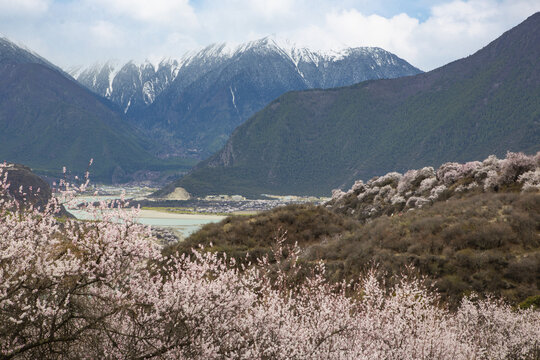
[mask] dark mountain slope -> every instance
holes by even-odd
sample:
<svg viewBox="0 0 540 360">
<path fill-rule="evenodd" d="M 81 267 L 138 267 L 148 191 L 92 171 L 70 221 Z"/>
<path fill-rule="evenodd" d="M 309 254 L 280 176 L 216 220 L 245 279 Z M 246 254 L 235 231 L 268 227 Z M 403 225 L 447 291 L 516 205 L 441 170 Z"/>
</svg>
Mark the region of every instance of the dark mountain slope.
<svg viewBox="0 0 540 360">
<path fill-rule="evenodd" d="M 128 118 L 162 146 L 161 151 L 164 155 L 178 154 L 202 159 L 221 149 L 235 128 L 273 100 L 287 91 L 350 85 L 368 79 L 389 78 L 418 74 L 420 71 L 395 55 L 379 48 L 357 48 L 325 53 L 295 47 L 268 37 L 234 47 L 223 44 L 216 44 L 178 60 L 163 61 L 156 67 L 148 63 L 140 65 L 129 63 L 118 69 L 111 63 L 72 73 L 86 87 L 116 103 L 126 114 Z"/>
<path fill-rule="evenodd" d="M 59 174 L 63 165 L 75 173 L 84 173 L 91 157 L 95 160 L 91 170 L 93 179 L 107 182 L 129 180 L 136 171 L 161 170 L 173 165 L 154 158 L 146 149 L 147 145 L 136 131 L 125 121 L 112 103 L 95 95 L 72 79 L 41 61 L 35 63 L 27 51 L 19 48 L 19 50 L 2 53 L 2 62 L 0 66 L 0 161 L 18 162 L 23 163 L 42 173 Z M 27 57 L 30 61 L 19 61 Z"/>
<path fill-rule="evenodd" d="M 2 182 L 6 176 L 6 184 L 10 184 L 4 194 L 0 188 L 0 200 L 4 197 L 15 199 L 22 208 L 27 207 L 31 205 L 39 211 L 44 211 L 47 205 L 53 196 L 52 190 L 47 182 L 32 172 L 31 169 L 21 164 L 0 163 L 0 178 Z M 61 204 L 57 216 L 63 216 L 72 217 Z M 3 204 L 0 204 L 1 209 Z"/>
<path fill-rule="evenodd" d="M 58 67 L 48 61 L 37 54 L 27 49 L 24 49 L 17 45 L 16 45 L 7 39 L 0 36 L 0 65 L 7 64 L 25 64 L 30 63 L 41 64 L 54 70 L 64 75 L 70 77 L 65 72 Z"/>
<path fill-rule="evenodd" d="M 429 165 L 438 165 L 446 161 L 465 161 L 486 156 L 492 153 L 503 155 L 507 150 L 533 152 L 540 150 L 540 13 L 537 13 L 475 54 L 427 73 L 409 77 L 387 80 L 367 81 L 347 88 L 293 92 L 280 97 L 237 129 L 223 149 L 210 159 L 202 163 L 190 174 L 164 191 L 180 185 L 195 195 L 210 193 L 241 193 L 254 196 L 264 193 L 329 194 L 332 188 L 349 186 L 356 178 L 364 179 L 393 170 L 399 171 Z"/>
<path fill-rule="evenodd" d="M 42 179 L 33 173 L 30 168 L 20 164 L 7 164 L 2 163 L 0 166 L 0 178 L 3 182 L 5 175 L 7 180 L 6 183 L 9 184 L 7 191 L 2 195 L 12 197 L 19 202 L 20 206 L 31 205 L 38 209 L 43 210 L 52 197 L 52 191 L 49 185 Z"/>
</svg>

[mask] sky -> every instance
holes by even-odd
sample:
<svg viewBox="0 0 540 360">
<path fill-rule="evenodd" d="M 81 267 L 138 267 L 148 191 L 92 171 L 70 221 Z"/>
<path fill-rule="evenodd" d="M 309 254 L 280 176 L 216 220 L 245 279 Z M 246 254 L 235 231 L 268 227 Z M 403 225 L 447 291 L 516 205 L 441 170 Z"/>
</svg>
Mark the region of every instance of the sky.
<svg viewBox="0 0 540 360">
<path fill-rule="evenodd" d="M 540 9 L 540 0 L 281 0 L 0 0 L 0 34 L 17 43 L 31 49 L 52 62 L 66 69 L 79 65 L 88 65 L 113 59 L 120 61 L 134 60 L 140 63 L 146 59 L 155 62 L 164 57 L 180 58 L 188 51 L 196 50 L 213 43 L 241 43 L 271 35 L 290 40 L 298 45 L 323 50 L 338 50 L 344 47 L 376 46 L 392 52 L 423 70 L 427 71 L 472 54 Z"/>
</svg>

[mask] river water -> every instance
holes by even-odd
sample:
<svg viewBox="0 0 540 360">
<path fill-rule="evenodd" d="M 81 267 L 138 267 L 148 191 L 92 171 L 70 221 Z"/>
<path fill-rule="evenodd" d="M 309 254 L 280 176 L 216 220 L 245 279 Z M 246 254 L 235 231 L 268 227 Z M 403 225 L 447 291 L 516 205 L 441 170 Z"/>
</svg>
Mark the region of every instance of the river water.
<svg viewBox="0 0 540 360">
<path fill-rule="evenodd" d="M 210 223 L 218 222 L 225 218 L 225 216 L 198 214 L 181 214 L 171 213 L 153 210 L 140 210 L 135 219 L 136 222 L 154 227 L 167 228 L 177 231 L 185 237 L 196 231 L 203 225 Z M 108 201 L 119 197 L 116 196 L 101 196 L 93 197 L 81 196 L 70 202 L 72 205 L 67 205 L 67 210 L 78 219 L 85 220 L 97 220 L 94 215 L 84 210 L 77 209 L 73 204 L 79 203 L 84 201 L 89 202 L 101 201 L 102 200 Z"/>
</svg>

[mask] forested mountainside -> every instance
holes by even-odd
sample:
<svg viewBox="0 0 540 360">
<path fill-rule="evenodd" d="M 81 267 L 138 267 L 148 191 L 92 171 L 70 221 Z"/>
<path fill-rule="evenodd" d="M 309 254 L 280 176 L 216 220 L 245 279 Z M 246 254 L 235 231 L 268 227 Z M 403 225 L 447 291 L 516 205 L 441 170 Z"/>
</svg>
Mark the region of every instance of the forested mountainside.
<svg viewBox="0 0 540 360">
<path fill-rule="evenodd" d="M 421 71 L 394 55 L 380 48 L 349 48 L 333 52 L 324 52 L 311 50 L 268 37 L 237 46 L 225 44 L 214 44 L 194 53 L 189 53 L 179 60 L 167 59 L 155 65 L 150 63 L 117 65 L 112 62 L 86 69 L 78 69 L 72 73 L 80 82 L 96 93 L 109 99 L 119 106 L 129 118 L 158 143 L 162 144 L 161 151 L 163 155 L 177 154 L 199 158 L 205 158 L 222 147 L 234 129 L 277 97 L 289 91 L 316 88 L 327 88 L 354 84 L 367 79 L 391 78 L 417 74 Z"/>
<path fill-rule="evenodd" d="M 437 166 L 446 161 L 466 161 L 484 157 L 492 153 L 502 156 L 508 151 L 536 152 L 540 148 L 540 14 L 539 12 L 474 54 L 427 73 L 395 79 L 368 81 L 344 88 L 293 92 L 283 95 L 251 118 L 236 130 L 222 150 L 196 167 L 192 173 L 163 190 L 168 193 L 178 186 L 195 195 L 210 194 L 241 194 L 252 196 L 263 194 L 308 194 L 327 195 L 331 189 L 348 187 L 357 179 L 368 179 L 377 174 L 426 166 Z"/>
<path fill-rule="evenodd" d="M 136 129 L 125 120 L 122 113 L 109 101 L 94 94 L 49 63 L 38 56 L 3 39 L 0 45 L 0 145 L 0 161 L 23 163 L 39 172 L 59 176 L 64 165 L 73 173 L 83 175 L 91 158 L 95 159 L 91 170 L 94 181 L 121 182 L 131 180 L 135 177 L 145 178 L 157 171 L 169 170 L 177 172 L 188 169 L 183 164 L 185 160 L 160 160 L 149 150 L 153 147 Z"/>
</svg>

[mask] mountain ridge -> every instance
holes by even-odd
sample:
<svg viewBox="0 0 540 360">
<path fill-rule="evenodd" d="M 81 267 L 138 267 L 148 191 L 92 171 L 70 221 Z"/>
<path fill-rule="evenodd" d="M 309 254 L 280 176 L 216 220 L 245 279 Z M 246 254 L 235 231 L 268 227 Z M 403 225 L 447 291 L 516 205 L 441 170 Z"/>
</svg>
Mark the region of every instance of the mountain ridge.
<svg viewBox="0 0 540 360">
<path fill-rule="evenodd" d="M 421 72 L 398 57 L 380 48 L 348 48 L 337 51 L 316 51 L 281 42 L 269 37 L 234 46 L 226 43 L 210 45 L 200 50 L 186 53 L 180 60 L 170 60 L 164 70 L 171 74 L 158 82 L 153 74 L 160 72 L 162 61 L 158 70 L 149 63 L 137 65 L 132 62 L 122 66 L 111 81 L 110 75 L 114 72 L 106 63 L 103 68 L 81 73 L 76 77 L 81 83 L 101 95 L 109 98 L 119 106 L 133 123 L 148 134 L 155 142 L 168 145 L 161 149 L 162 156 L 181 155 L 203 159 L 219 149 L 236 127 L 275 98 L 288 91 L 318 87 L 326 88 L 353 84 L 366 79 L 412 75 Z M 145 101 L 145 86 L 154 89 L 157 82 L 160 87 Z M 118 77 L 123 71 L 128 80 L 122 82 L 128 87 L 123 87 Z"/>
<path fill-rule="evenodd" d="M 70 75 L 59 67 L 53 64 L 30 49 L 22 45 L 17 44 L 9 40 L 7 37 L 0 35 L 0 65 L 7 64 L 15 64 L 36 63 L 41 64 L 54 70 L 65 76 L 70 77 Z"/>
<path fill-rule="evenodd" d="M 130 180 L 132 175 L 138 171 L 149 172 L 174 166 L 174 161 L 165 162 L 155 158 L 149 150 L 150 144 L 131 126 L 127 123 L 121 114 L 110 101 L 93 93 L 46 61 L 13 44 L 3 40 L 2 44 L 9 45 L 0 47 L 0 56 L 3 60 L 0 64 L 0 160 L 25 164 L 43 175 L 59 176 L 64 165 L 73 173 L 83 175 L 86 170 L 90 159 L 94 158 L 94 164 L 90 170 L 95 181 L 122 182 Z M 177 166 L 182 167 L 181 162 L 175 162 Z"/>
<path fill-rule="evenodd" d="M 436 166 L 447 161 L 466 161 L 493 153 L 501 157 L 507 151 L 537 152 L 540 146 L 540 71 L 540 13 L 537 13 L 469 57 L 451 63 L 427 73 L 394 79 L 372 80 L 337 89 L 290 92 L 278 98 L 237 129 L 222 150 L 196 167 L 190 174 L 163 191 L 168 192 L 176 185 L 195 195 L 222 193 L 236 193 L 258 197 L 261 193 L 283 194 L 328 194 L 332 188 L 348 187 L 359 178 L 366 180 L 376 174 L 426 166 Z"/>
</svg>

